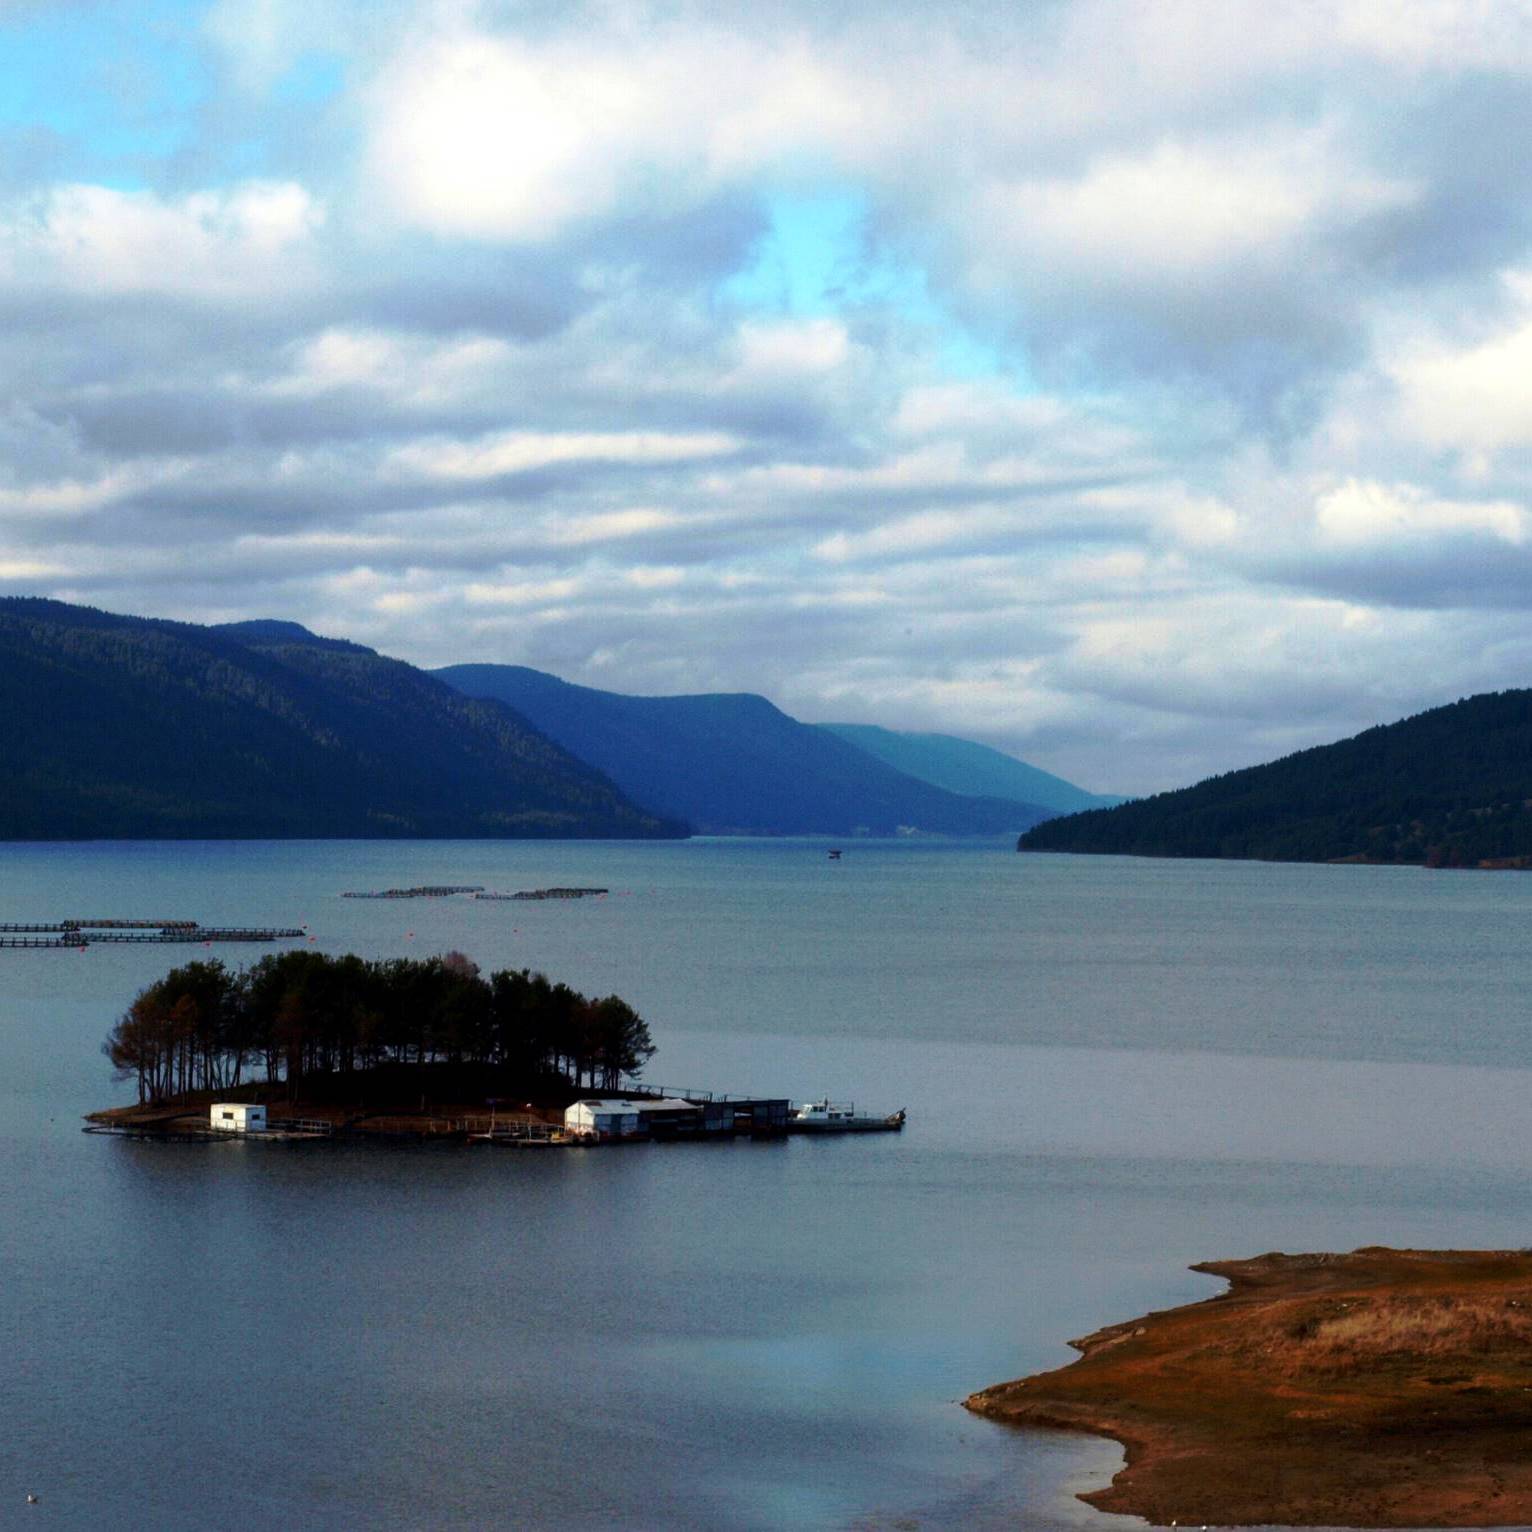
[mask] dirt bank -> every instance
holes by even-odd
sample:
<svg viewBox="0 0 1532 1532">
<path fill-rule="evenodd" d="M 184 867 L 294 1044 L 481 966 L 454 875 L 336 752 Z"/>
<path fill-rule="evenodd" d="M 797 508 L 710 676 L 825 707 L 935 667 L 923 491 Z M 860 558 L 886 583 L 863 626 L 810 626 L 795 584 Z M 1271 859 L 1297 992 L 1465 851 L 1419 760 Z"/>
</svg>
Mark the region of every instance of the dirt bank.
<svg viewBox="0 0 1532 1532">
<path fill-rule="evenodd" d="M 1348 1254 L 1266 1255 L 1249 1260 L 1210 1262 L 1192 1268 L 1228 1279 L 1229 1292 L 1203 1302 L 1114 1325 L 1072 1342 L 1083 1356 L 1065 1368 L 982 1390 L 964 1402 L 978 1414 L 1020 1426 L 1060 1427 L 1110 1436 L 1125 1444 L 1128 1462 L 1108 1488 L 1082 1497 L 1101 1509 L 1140 1515 L 1156 1524 L 1278 1524 L 1365 1527 L 1532 1526 L 1532 1252 L 1397 1251 L 1373 1247 Z"/>
</svg>

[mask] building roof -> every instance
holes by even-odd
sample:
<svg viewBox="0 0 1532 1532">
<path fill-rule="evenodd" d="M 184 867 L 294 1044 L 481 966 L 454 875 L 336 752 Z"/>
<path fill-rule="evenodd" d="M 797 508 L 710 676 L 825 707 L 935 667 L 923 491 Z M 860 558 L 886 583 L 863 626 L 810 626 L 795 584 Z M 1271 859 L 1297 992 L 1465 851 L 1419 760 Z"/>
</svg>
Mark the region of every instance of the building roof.
<svg viewBox="0 0 1532 1532">
<path fill-rule="evenodd" d="M 701 1108 L 695 1103 L 681 1098 L 623 1099 L 593 1098 L 583 1098 L 571 1104 L 568 1111 L 584 1108 L 595 1114 L 627 1115 L 661 1113 L 700 1112 Z"/>
</svg>

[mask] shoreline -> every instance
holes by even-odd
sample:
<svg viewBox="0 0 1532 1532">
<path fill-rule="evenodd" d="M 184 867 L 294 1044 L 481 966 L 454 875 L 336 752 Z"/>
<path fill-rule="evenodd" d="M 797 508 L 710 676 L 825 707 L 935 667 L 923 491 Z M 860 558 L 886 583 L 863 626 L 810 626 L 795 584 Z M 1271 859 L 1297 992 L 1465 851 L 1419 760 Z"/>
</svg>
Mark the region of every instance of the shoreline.
<svg viewBox="0 0 1532 1532">
<path fill-rule="evenodd" d="M 1015 1427 L 1069 1430 L 1108 1437 L 1123 1445 L 1126 1461 L 1109 1485 L 1078 1497 L 1101 1511 L 1138 1515 L 1152 1523 L 1393 1528 L 1527 1526 L 1532 1515 L 1532 1253 L 1517 1251 L 1413 1251 L 1370 1247 L 1347 1254 L 1270 1255 L 1196 1264 L 1190 1269 L 1227 1279 L 1228 1291 L 1198 1302 L 1110 1325 L 1070 1343 L 1082 1356 L 1062 1368 L 980 1390 L 962 1402 L 969 1411 Z"/>
<path fill-rule="evenodd" d="M 257 1132 L 218 1132 L 209 1123 L 209 1104 L 174 1103 L 101 1109 L 84 1115 L 84 1131 L 145 1139 L 227 1141 L 290 1141 L 297 1138 L 341 1142 L 416 1140 L 461 1141 L 493 1130 L 548 1130 L 562 1126 L 563 1110 L 536 1106 L 491 1114 L 481 1105 L 459 1107 L 448 1102 L 433 1110 L 413 1111 L 384 1106 L 374 1109 L 304 1101 L 272 1106 L 268 1130 Z M 250 1093 L 229 1093 L 230 1100 Z"/>
</svg>

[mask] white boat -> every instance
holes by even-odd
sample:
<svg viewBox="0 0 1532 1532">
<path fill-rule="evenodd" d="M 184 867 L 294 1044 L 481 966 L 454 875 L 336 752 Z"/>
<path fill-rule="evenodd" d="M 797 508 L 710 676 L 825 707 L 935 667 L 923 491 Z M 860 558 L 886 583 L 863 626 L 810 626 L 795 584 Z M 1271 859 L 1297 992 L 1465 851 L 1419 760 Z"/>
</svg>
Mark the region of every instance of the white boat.
<svg viewBox="0 0 1532 1532">
<path fill-rule="evenodd" d="M 794 1109 L 788 1123 L 788 1132 L 825 1133 L 881 1131 L 897 1131 L 903 1128 L 906 1114 L 904 1109 L 884 1116 L 857 1115 L 854 1103 L 837 1103 L 825 1098 L 818 1101 L 803 1104 Z"/>
</svg>

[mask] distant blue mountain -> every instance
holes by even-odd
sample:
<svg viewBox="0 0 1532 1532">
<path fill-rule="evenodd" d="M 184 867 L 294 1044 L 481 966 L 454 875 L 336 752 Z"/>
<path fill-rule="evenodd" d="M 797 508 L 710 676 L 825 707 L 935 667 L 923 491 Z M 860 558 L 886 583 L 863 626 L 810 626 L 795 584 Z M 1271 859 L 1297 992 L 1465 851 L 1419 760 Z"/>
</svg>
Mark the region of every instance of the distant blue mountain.
<svg viewBox="0 0 1532 1532">
<path fill-rule="evenodd" d="M 1016 800 L 1042 806 L 1060 814 L 1114 806 L 1126 801 L 1123 797 L 1094 794 L 1017 758 L 969 740 L 939 733 L 904 733 L 873 725 L 831 723 L 819 726 L 871 754 L 905 774 L 959 794 Z"/>
<path fill-rule="evenodd" d="M 761 696 L 740 693 L 642 698 L 577 686 L 542 672 L 519 666 L 469 664 L 446 667 L 433 673 L 469 696 L 507 703 L 553 741 L 611 778 L 630 799 L 663 816 L 687 820 L 698 833 L 888 835 L 907 829 L 950 835 L 998 835 L 1017 825 L 1032 826 L 1056 811 L 1038 804 L 952 793 L 903 773 L 829 731 L 794 720 Z"/>
</svg>

